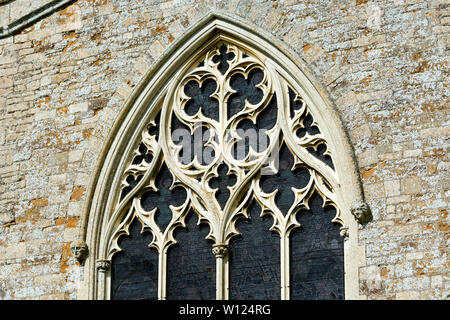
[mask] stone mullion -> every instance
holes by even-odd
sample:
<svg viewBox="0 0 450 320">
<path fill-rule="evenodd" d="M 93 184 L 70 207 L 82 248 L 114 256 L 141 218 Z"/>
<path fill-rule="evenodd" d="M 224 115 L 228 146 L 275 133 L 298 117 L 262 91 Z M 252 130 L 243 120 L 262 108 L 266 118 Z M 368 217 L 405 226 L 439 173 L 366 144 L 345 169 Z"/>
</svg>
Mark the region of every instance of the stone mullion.
<svg viewBox="0 0 450 320">
<path fill-rule="evenodd" d="M 98 285 L 98 299 L 103 300 L 107 299 L 111 299 L 111 294 L 110 290 L 111 286 L 111 261 L 109 260 L 104 259 L 100 259 L 96 261 L 96 267 L 99 287 Z"/>
<path fill-rule="evenodd" d="M 167 248 L 165 248 L 159 253 L 158 274 L 158 300 L 166 300 L 167 290 Z"/>
<path fill-rule="evenodd" d="M 280 260 L 281 266 L 280 264 L 281 277 L 280 281 L 281 283 L 281 300 L 290 300 L 290 294 L 289 263 L 289 236 L 285 234 L 280 236 Z"/>
<path fill-rule="evenodd" d="M 227 300 L 228 298 L 228 257 L 229 249 L 227 245 L 222 245 L 213 245 L 212 251 L 216 258 L 216 300 Z"/>
</svg>

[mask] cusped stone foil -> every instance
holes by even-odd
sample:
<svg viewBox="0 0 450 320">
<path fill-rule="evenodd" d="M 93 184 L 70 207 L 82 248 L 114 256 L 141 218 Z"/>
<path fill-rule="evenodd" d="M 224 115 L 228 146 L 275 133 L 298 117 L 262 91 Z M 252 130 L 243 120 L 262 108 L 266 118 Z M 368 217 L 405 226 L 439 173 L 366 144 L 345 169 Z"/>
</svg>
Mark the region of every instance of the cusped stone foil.
<svg viewBox="0 0 450 320">
<path fill-rule="evenodd" d="M 149 245 L 157 249 L 159 256 L 158 298 L 183 298 L 173 292 L 173 285 L 179 281 L 188 290 L 193 290 L 188 280 L 166 278 L 173 274 L 185 274 L 180 270 L 168 265 L 167 253 L 178 254 L 177 259 L 184 259 L 184 253 L 179 249 L 169 250 L 174 244 L 178 248 L 186 248 L 186 233 L 179 233 L 189 225 L 192 231 L 192 220 L 186 217 L 198 215 L 198 224 L 205 223 L 208 230 L 202 237 L 210 240 L 212 258 L 216 257 L 216 298 L 228 298 L 228 278 L 225 274 L 234 260 L 228 255 L 216 254 L 217 248 L 222 248 L 228 252 L 231 240 L 239 235 L 243 236 L 242 250 L 253 250 L 248 246 L 258 239 L 242 226 L 244 233 L 237 227 L 250 218 L 249 205 L 257 205 L 261 210 L 261 216 L 272 216 L 271 223 L 265 225 L 252 223 L 266 229 L 267 236 L 271 234 L 277 258 L 268 263 L 273 270 L 278 270 L 279 276 L 272 275 L 270 283 L 254 296 L 267 298 L 274 297 L 289 298 L 289 251 L 292 244 L 288 241 L 291 231 L 302 226 L 296 219 L 298 211 L 309 210 L 309 202 L 313 195 L 321 198 L 324 206 L 333 207 L 335 215 L 320 221 L 343 223 L 334 192 L 335 173 L 332 157 L 327 147 L 327 141 L 307 104 L 282 75 L 266 63 L 263 55 L 224 37 L 212 43 L 191 64 L 184 67 L 157 104 L 159 109 L 155 110 L 128 160 L 128 165 L 124 171 L 121 194 L 117 201 L 115 217 L 120 217 L 120 223 L 111 224 L 114 236 L 108 254 L 109 259 L 122 250 L 118 241 L 119 237 L 129 233 L 129 225 L 137 218 L 154 237 Z M 237 288 L 232 295 L 237 297 L 252 296 Z M 241 253 L 234 251 L 235 261 L 245 260 Z M 189 244 L 189 250 L 194 252 L 197 240 Z M 237 283 L 246 283 L 247 279 L 239 279 Z M 191 297 L 201 298 L 203 294 L 195 294 Z M 202 256 L 206 244 L 202 242 Z M 192 269 L 200 268 L 193 262 Z M 261 259 L 262 255 L 255 255 L 256 259 Z M 258 218 L 253 214 L 253 221 Z"/>
</svg>

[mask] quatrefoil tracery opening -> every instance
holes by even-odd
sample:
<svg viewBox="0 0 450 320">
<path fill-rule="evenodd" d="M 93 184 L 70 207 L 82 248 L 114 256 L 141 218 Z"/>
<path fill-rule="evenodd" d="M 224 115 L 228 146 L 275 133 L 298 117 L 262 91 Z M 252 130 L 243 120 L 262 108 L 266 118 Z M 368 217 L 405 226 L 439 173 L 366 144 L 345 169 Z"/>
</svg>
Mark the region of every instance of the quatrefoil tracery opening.
<svg viewBox="0 0 450 320">
<path fill-rule="evenodd" d="M 224 44 L 222 44 L 219 49 L 219 54 L 215 55 L 212 60 L 213 62 L 218 64 L 217 67 L 218 69 L 221 73 L 223 75 L 225 74 L 229 67 L 229 65 L 228 61 L 232 61 L 235 57 L 235 54 L 232 52 L 228 52 L 228 47 Z"/>
<path fill-rule="evenodd" d="M 188 71 L 181 81 L 170 112 L 169 149 L 179 166 L 175 171 L 164 164 L 160 170 L 172 173 L 177 181 L 182 180 L 185 188 L 189 189 L 189 183 L 199 184 L 203 193 L 192 192 L 189 199 L 185 199 L 184 205 L 198 206 L 196 212 L 211 211 L 211 215 L 224 217 L 239 209 L 239 201 L 247 194 L 253 194 L 252 198 L 262 198 L 274 195 L 273 200 L 265 203 L 265 210 L 271 212 L 278 211 L 287 216 L 302 200 L 301 193 L 307 193 L 311 190 L 325 190 L 320 194 L 328 201 L 334 202 L 328 197 L 333 190 L 320 172 L 308 167 L 290 148 L 303 148 L 330 168 L 334 168 L 325 140 L 314 117 L 302 98 L 287 84 L 287 92 L 277 92 L 272 84 L 277 81 L 286 82 L 267 68 L 261 60 L 233 44 L 220 42 L 206 54 L 201 63 Z M 141 141 L 131 165 L 149 164 L 154 160 L 155 148 L 161 135 L 159 123 L 160 110 L 149 128 L 147 133 L 157 141 L 152 147 Z M 153 190 L 145 192 L 142 208 L 147 212 L 156 207 L 157 197 L 170 196 L 170 192 L 166 193 L 160 187 L 157 192 Z M 135 172 L 126 176 L 121 198 L 133 190 L 143 177 Z M 168 207 L 160 206 L 155 218 L 163 228 L 170 228 L 171 218 Z M 282 134 L 293 136 L 298 145 L 294 147 L 278 134 L 280 123 L 285 121 L 289 131 Z M 286 95 L 284 99 L 288 104 L 288 113 L 283 119 L 278 109 L 278 95 Z M 249 176 L 260 176 L 258 191 L 250 185 Z M 160 175 L 156 171 L 150 181 L 154 185 Z M 210 217 L 203 218 L 211 225 L 218 222 Z M 272 155 L 279 150 L 279 165 Z M 261 174 L 266 166 L 272 175 Z M 214 198 L 218 205 L 213 205 L 209 197 Z M 239 189 L 244 180 L 248 186 Z M 235 201 L 232 205 L 224 206 L 228 201 Z M 320 180 L 311 176 L 313 170 Z M 233 194 L 238 188 L 242 194 Z M 219 212 L 227 208 L 230 213 Z M 177 136 L 174 132 L 184 132 Z M 182 206 L 177 201 L 175 206 Z"/>
<path fill-rule="evenodd" d="M 342 222 L 332 183 L 325 178 L 330 169 L 335 170 L 326 140 L 312 110 L 289 82 L 273 69 L 264 63 L 261 55 L 241 48 L 238 44 L 219 41 L 190 67 L 169 92 L 173 92 L 173 96 L 164 96 L 163 100 L 170 103 L 160 103 L 135 150 L 124 173 L 122 191 L 118 205 L 129 210 L 116 230 L 111 247 L 112 254 L 118 249 L 117 240 L 135 215 L 153 233 L 153 239 L 150 245 L 158 249 L 161 254 L 177 242 L 175 229 L 186 226 L 185 219 L 189 212 L 195 212 L 199 218 L 198 223 L 205 223 L 210 227 L 206 238 L 218 245 L 229 244 L 230 240 L 240 234 L 235 222 L 248 218 L 247 209 L 249 203 L 257 203 L 262 216 L 271 215 L 273 223 L 269 229 L 282 237 L 287 237 L 292 230 L 301 227 L 297 219 L 298 213 L 309 210 L 310 199 L 320 197 L 324 206 L 335 208 L 334 221 Z M 306 160 L 300 149 L 313 156 Z M 124 205 L 127 200 L 132 207 Z"/>
<path fill-rule="evenodd" d="M 213 93 L 215 93 L 217 89 L 217 84 L 213 78 L 208 78 L 200 83 L 195 80 L 191 80 L 185 84 L 184 88 L 184 92 L 190 99 L 185 103 L 184 108 L 185 112 L 190 116 L 194 116 L 201 110 L 202 114 L 208 117 L 217 121 L 219 120 L 219 110 L 218 102 L 216 98 L 211 97 Z"/>
</svg>

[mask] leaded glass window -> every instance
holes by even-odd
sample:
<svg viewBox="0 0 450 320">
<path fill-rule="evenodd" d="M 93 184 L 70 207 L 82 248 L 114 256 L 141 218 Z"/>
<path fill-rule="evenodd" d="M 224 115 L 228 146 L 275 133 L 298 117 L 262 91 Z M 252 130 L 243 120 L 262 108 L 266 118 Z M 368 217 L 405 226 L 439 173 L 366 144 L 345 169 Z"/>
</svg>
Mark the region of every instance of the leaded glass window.
<svg viewBox="0 0 450 320">
<path fill-rule="evenodd" d="M 147 126 L 142 132 L 122 174 L 122 183 L 109 227 L 112 235 L 107 245 L 107 256 L 112 262 L 109 298 L 131 299 L 344 299 L 344 251 L 341 212 L 335 190 L 337 179 L 334 160 L 323 132 L 323 124 L 316 121 L 314 112 L 290 80 L 277 71 L 277 64 L 252 47 L 222 34 L 211 40 L 183 66 L 151 110 Z"/>
</svg>

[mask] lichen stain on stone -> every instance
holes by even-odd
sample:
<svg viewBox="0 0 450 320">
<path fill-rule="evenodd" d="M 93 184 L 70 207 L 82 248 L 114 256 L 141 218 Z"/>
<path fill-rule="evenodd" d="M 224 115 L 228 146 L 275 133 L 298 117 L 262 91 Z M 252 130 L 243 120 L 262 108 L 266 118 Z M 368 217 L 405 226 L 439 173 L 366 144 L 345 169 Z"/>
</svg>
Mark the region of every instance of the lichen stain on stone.
<svg viewBox="0 0 450 320">
<path fill-rule="evenodd" d="M 86 129 L 82 131 L 82 135 L 84 140 L 89 139 L 89 136 L 90 138 L 94 130 L 93 128 L 88 128 L 90 129 Z"/>
<path fill-rule="evenodd" d="M 363 179 L 366 179 L 372 176 L 376 170 L 375 166 L 374 168 L 367 169 L 363 168 L 361 170 L 361 174 Z"/>
<path fill-rule="evenodd" d="M 386 267 L 382 267 L 380 271 L 380 276 L 383 278 L 388 278 L 390 271 L 390 269 Z"/>
<path fill-rule="evenodd" d="M 56 111 L 58 116 L 63 116 L 61 115 L 67 114 L 67 113 L 69 109 L 69 108 L 70 107 L 67 106 L 58 108 L 57 109 Z"/>
<path fill-rule="evenodd" d="M 75 217 L 69 217 L 65 218 L 61 217 L 55 220 L 55 225 L 65 225 L 66 228 L 74 228 L 76 227 L 79 220 L 79 218 Z"/>
<path fill-rule="evenodd" d="M 35 26 L 37 25 L 31 25 L 31 26 L 24 29 L 19 33 L 22 34 L 26 34 L 31 32 L 35 30 Z"/>
<path fill-rule="evenodd" d="M 70 199 L 70 201 L 79 201 L 84 194 L 85 190 L 86 190 L 85 187 L 81 186 L 78 186 L 73 189 Z"/>
<path fill-rule="evenodd" d="M 49 51 L 55 48 L 55 44 L 51 43 L 44 43 L 44 42 L 41 38 L 41 41 L 36 41 L 38 40 L 32 41 L 32 47 L 35 48 L 35 52 L 44 52 Z"/>
<path fill-rule="evenodd" d="M 356 87 L 358 88 L 362 88 L 367 87 L 370 83 L 372 79 L 372 75 L 368 75 L 370 76 L 364 78 L 360 81 L 360 85 Z"/>
<path fill-rule="evenodd" d="M 103 110 L 103 108 L 97 108 L 99 109 L 95 109 L 93 115 L 96 116 L 99 112 Z"/>
<path fill-rule="evenodd" d="M 62 273 L 66 273 L 68 268 L 69 268 L 69 263 L 70 258 L 72 255 L 70 247 L 70 242 L 64 242 L 62 246 L 62 253 L 60 263 L 60 272 Z"/>
<path fill-rule="evenodd" d="M 106 65 L 111 59 L 111 52 L 112 51 L 108 50 L 99 55 L 98 57 L 95 61 L 90 64 L 91 66 L 95 66 Z"/>
<path fill-rule="evenodd" d="M 73 30 L 69 30 L 71 31 L 64 32 L 63 37 L 63 38 L 67 40 L 70 39 L 75 39 L 77 35 L 77 33 Z"/>
<path fill-rule="evenodd" d="M 449 232 L 450 230 L 450 225 L 447 223 L 443 222 L 439 222 L 439 223 L 438 227 L 440 231 L 445 232 Z"/>
<path fill-rule="evenodd" d="M 93 7 L 101 6 L 105 5 L 109 0 L 86 0 L 86 2 L 91 2 Z"/>
<path fill-rule="evenodd" d="M 46 198 L 37 198 L 39 199 L 34 199 L 28 202 L 28 206 L 29 208 L 25 210 L 25 213 L 23 217 L 17 217 L 15 221 L 15 223 L 24 223 L 28 221 L 29 221 L 33 224 L 35 224 L 40 218 L 40 210 L 45 207 L 48 206 L 48 199 Z"/>
<path fill-rule="evenodd" d="M 35 106 L 38 108 L 40 108 L 44 105 L 48 105 L 51 99 L 50 96 L 47 95 L 43 97 L 39 100 L 35 102 Z"/>
<path fill-rule="evenodd" d="M 68 145 L 66 139 L 64 139 L 58 131 L 54 131 L 56 132 L 51 132 L 39 137 L 35 142 L 38 145 L 42 148 L 47 147 L 47 148 L 51 148 L 63 150 L 67 150 L 68 149 Z"/>
<path fill-rule="evenodd" d="M 413 74 L 418 73 L 422 73 L 430 68 L 430 67 L 427 61 L 423 61 L 419 63 L 419 65 L 410 73 Z"/>
<path fill-rule="evenodd" d="M 57 24 L 65 24 L 68 22 L 73 22 L 77 19 L 79 18 L 78 12 L 79 8 L 77 4 L 75 4 L 67 7 L 60 11 L 59 11 L 58 15 Z"/>
</svg>

